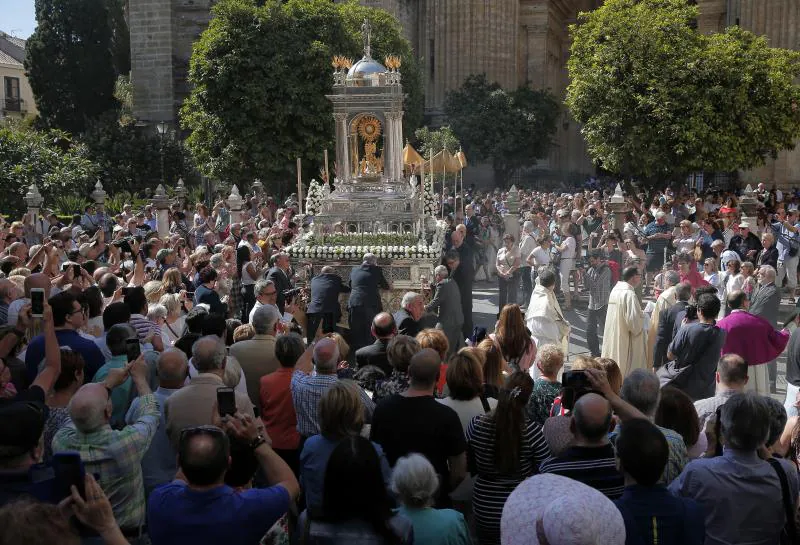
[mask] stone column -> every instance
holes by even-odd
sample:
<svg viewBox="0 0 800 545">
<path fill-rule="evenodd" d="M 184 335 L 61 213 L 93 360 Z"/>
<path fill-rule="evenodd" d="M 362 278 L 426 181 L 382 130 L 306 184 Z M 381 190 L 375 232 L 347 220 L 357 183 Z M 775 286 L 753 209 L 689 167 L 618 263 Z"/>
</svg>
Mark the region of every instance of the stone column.
<svg viewBox="0 0 800 545">
<path fill-rule="evenodd" d="M 507 212 L 503 215 L 503 219 L 505 227 L 505 233 L 509 233 L 513 235 L 516 242 L 519 242 L 520 234 L 519 211 L 518 191 L 513 184 L 508 193 L 506 201 Z"/>
<path fill-rule="evenodd" d="M 396 115 L 395 126 L 395 148 L 396 153 L 395 166 L 398 179 L 403 178 L 403 160 L 402 156 L 403 140 L 402 123 L 403 113 L 401 109 Z"/>
<path fill-rule="evenodd" d="M 157 231 L 161 239 L 169 236 L 169 211 L 170 203 L 163 186 L 159 184 L 152 198 L 153 205 L 156 209 Z"/>
<path fill-rule="evenodd" d="M 43 202 L 43 198 L 35 184 L 31 184 L 24 198 L 25 202 L 26 200 L 28 216 L 32 230 L 29 237 L 36 243 L 41 242 L 42 230 L 42 226 L 40 220 L 40 209 Z"/>
<path fill-rule="evenodd" d="M 613 194 L 605 208 L 612 214 L 611 221 L 611 229 L 618 229 L 621 233 L 624 226 L 626 213 L 630 210 L 619 183 L 617 185 Z"/>
<path fill-rule="evenodd" d="M 741 212 L 741 222 L 747 222 L 751 224 L 754 229 L 755 227 L 757 218 L 758 202 L 754 195 L 752 187 L 748 183 L 739 201 L 739 205 Z"/>
<path fill-rule="evenodd" d="M 179 178 L 175 190 L 175 196 L 176 200 L 180 207 L 180 210 L 184 210 L 185 205 L 188 192 L 181 177 Z"/>
<path fill-rule="evenodd" d="M 230 223 L 243 223 L 243 209 L 244 201 L 241 196 L 237 186 L 234 184 L 231 190 L 231 192 L 227 200 L 230 211 Z"/>
<path fill-rule="evenodd" d="M 102 227 L 106 236 L 106 240 L 110 240 L 111 228 L 107 219 L 104 206 L 107 195 L 103 188 L 102 183 L 98 180 L 95 186 L 95 188 L 90 195 L 95 204 L 96 212 L 98 218 L 98 222 Z"/>
<path fill-rule="evenodd" d="M 336 156 L 338 175 L 340 181 L 347 182 L 350 178 L 350 167 L 348 141 L 347 128 L 347 113 L 334 113 L 335 122 L 336 142 Z"/>
</svg>

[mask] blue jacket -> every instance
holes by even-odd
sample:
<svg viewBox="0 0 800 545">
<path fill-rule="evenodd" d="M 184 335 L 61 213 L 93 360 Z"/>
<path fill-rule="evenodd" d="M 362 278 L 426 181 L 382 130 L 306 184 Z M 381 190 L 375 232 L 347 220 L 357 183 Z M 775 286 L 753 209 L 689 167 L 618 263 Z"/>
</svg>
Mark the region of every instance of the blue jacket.
<svg viewBox="0 0 800 545">
<path fill-rule="evenodd" d="M 311 299 L 307 308 L 307 313 L 334 313 L 338 319 L 340 313 L 339 294 L 351 292 L 351 288 L 343 284 L 340 277 L 334 273 L 328 273 L 315 276 L 311 282 Z"/>
<path fill-rule="evenodd" d="M 661 545 L 702 545 L 705 540 L 705 519 L 702 507 L 694 500 L 675 496 L 662 486 L 646 486 L 634 485 L 626 487 L 622 496 L 614 502 L 622 514 L 626 529 L 626 545 L 642 545 L 654 543 Z"/>
</svg>

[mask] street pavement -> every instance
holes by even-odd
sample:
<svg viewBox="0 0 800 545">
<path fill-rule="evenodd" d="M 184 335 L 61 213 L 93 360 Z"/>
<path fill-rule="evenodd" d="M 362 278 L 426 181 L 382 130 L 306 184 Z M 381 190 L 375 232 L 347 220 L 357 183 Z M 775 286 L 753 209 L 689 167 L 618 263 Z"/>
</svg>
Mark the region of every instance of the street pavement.
<svg viewBox="0 0 800 545">
<path fill-rule="evenodd" d="M 475 282 L 473 292 L 473 317 L 475 325 L 483 326 L 490 332 L 494 330 L 498 311 L 498 288 L 496 282 Z M 564 313 L 571 326 L 571 333 L 567 366 L 577 355 L 590 355 L 586 341 L 587 296 L 583 296 L 573 300 L 573 309 Z M 785 353 L 778 358 L 778 367 L 777 390 L 773 392 L 773 397 L 783 401 L 786 391 L 786 358 Z M 786 319 L 793 312 L 795 307 L 784 302 L 781 306 L 781 318 Z M 521 305 L 524 311 L 525 305 Z"/>
</svg>

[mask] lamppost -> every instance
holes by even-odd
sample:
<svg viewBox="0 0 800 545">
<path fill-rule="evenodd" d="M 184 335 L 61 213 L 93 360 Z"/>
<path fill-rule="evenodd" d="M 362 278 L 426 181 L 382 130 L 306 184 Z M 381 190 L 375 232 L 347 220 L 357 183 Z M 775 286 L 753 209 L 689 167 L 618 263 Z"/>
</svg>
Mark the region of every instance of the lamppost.
<svg viewBox="0 0 800 545">
<path fill-rule="evenodd" d="M 157 131 L 160 137 L 160 144 L 161 166 L 161 184 L 166 186 L 165 167 L 165 161 L 164 138 L 169 127 L 168 123 L 164 121 L 159 121 L 156 126 Z"/>
</svg>

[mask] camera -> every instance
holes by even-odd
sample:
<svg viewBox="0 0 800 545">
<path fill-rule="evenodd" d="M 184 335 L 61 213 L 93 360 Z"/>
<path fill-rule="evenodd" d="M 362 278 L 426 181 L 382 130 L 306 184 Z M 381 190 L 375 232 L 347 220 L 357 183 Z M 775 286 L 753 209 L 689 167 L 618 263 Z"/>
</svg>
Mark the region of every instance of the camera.
<svg viewBox="0 0 800 545">
<path fill-rule="evenodd" d="M 115 240 L 111 242 L 111 245 L 120 248 L 121 252 L 132 253 L 132 248 L 130 244 L 132 240 L 132 237 L 126 237 L 121 239 Z"/>
<path fill-rule="evenodd" d="M 303 289 L 300 287 L 296 287 L 284 291 L 283 294 L 287 303 L 288 303 L 292 300 L 295 295 L 299 293 Z"/>
</svg>

